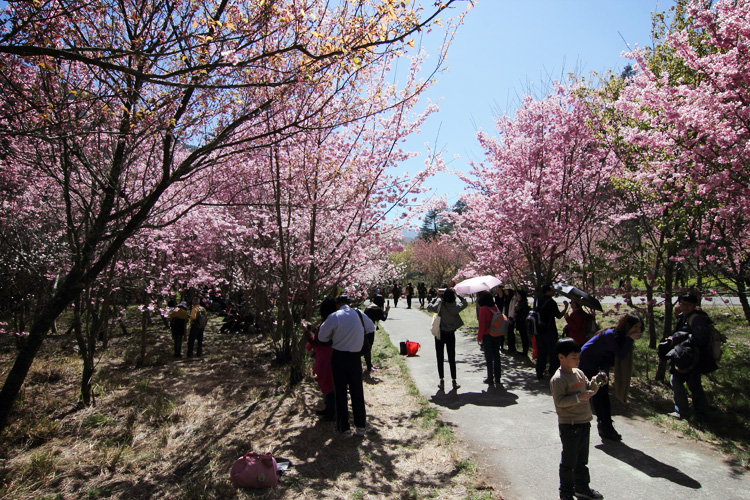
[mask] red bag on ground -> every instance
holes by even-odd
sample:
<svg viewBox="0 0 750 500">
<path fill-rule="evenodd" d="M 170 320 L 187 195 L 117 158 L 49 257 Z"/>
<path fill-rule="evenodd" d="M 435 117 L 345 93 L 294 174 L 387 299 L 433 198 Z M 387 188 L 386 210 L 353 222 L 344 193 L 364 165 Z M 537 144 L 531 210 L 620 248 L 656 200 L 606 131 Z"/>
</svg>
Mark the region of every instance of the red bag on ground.
<svg viewBox="0 0 750 500">
<path fill-rule="evenodd" d="M 276 459 L 270 454 L 259 454 L 255 452 L 249 452 L 243 456 L 238 458 L 233 465 L 230 472 L 230 479 L 233 485 L 237 487 L 242 487 L 259 488 L 276 486 L 278 483 L 278 477 Z"/>
<path fill-rule="evenodd" d="M 416 356 L 417 353 L 420 347 L 420 344 L 416 342 L 408 341 L 407 339 L 406 344 L 406 352 L 407 356 Z"/>
</svg>

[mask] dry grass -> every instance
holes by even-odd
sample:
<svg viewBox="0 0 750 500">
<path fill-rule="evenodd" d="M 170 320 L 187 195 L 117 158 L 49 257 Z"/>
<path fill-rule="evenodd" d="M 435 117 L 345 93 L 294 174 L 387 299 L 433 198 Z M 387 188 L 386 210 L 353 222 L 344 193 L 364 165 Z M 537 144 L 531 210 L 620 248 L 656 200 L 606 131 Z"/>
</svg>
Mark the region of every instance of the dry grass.
<svg viewBox="0 0 750 500">
<path fill-rule="evenodd" d="M 405 373 L 403 363 L 384 335 L 377 338 L 375 355 L 381 370 L 365 384 L 369 428 L 366 438 L 335 437 L 331 423 L 320 422 L 313 411 L 322 403 L 320 393 L 312 378 L 290 390 L 286 381 L 286 367 L 276 363 L 267 343 L 260 337 L 218 335 L 219 320 L 212 319 L 207 332 L 203 359 L 173 361 L 169 356 L 171 339 L 165 330 L 156 329 L 149 367 L 134 367 L 135 338 L 116 337 L 99 363 L 95 383 L 96 407 L 76 409 L 79 373 L 77 357 L 68 338 L 51 339 L 30 374 L 11 426 L 2 436 L 0 459 L 0 496 L 5 499 L 153 498 L 382 499 L 418 499 L 427 498 L 488 500 L 502 496 L 483 481 L 448 427 L 436 420 L 437 414 L 417 393 Z M 275 489 L 247 490 L 232 488 L 227 476 L 234 459 L 252 449 L 290 459 L 293 465 Z M 0 369 L 4 378 L 14 357 L 13 344 L 0 346 Z"/>
</svg>

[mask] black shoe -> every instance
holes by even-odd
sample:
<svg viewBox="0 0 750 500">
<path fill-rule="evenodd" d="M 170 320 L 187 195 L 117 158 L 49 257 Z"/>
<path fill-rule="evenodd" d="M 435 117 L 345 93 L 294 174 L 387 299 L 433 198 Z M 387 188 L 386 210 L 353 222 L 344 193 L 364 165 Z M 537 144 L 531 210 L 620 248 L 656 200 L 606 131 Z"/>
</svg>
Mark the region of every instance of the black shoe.
<svg viewBox="0 0 750 500">
<path fill-rule="evenodd" d="M 491 378 L 487 378 L 483 380 L 483 383 L 486 384 L 491 384 L 489 385 L 493 384 L 493 382 Z"/>
<path fill-rule="evenodd" d="M 575 491 L 575 497 L 580 500 L 603 500 L 603 495 L 597 491 L 589 488 L 585 491 Z"/>
<path fill-rule="evenodd" d="M 599 434 L 601 438 L 613 441 L 622 441 L 622 436 L 613 428 L 599 428 Z"/>
</svg>

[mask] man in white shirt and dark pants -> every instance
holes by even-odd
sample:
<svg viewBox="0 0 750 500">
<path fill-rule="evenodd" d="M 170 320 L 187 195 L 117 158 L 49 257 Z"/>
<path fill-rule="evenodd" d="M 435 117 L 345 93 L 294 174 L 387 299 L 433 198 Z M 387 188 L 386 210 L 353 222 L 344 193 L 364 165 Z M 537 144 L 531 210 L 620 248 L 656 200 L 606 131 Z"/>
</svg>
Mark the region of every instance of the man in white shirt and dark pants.
<svg viewBox="0 0 750 500">
<path fill-rule="evenodd" d="M 319 328 L 318 339 L 323 342 L 332 341 L 333 352 L 331 361 L 335 396 L 336 431 L 348 435 L 364 435 L 366 423 L 366 413 L 362 377 L 361 351 L 364 343 L 365 333 L 375 332 L 375 325 L 368 317 L 357 310 L 349 307 L 350 299 L 345 295 L 341 295 L 336 300 L 339 309 L 328 317 Z M 351 397 L 352 411 L 356 430 L 352 433 L 350 429 L 349 416 L 347 400 L 347 390 Z"/>
</svg>

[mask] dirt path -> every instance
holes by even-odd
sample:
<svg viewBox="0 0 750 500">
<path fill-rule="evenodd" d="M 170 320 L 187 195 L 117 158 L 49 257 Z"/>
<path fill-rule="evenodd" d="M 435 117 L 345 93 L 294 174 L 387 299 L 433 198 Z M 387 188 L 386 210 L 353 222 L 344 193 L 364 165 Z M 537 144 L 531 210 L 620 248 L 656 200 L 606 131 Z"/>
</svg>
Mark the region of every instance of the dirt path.
<svg viewBox="0 0 750 500">
<path fill-rule="evenodd" d="M 417 357 L 407 358 L 407 365 L 418 389 L 440 409 L 442 419 L 453 424 L 466 447 L 474 450 L 475 458 L 484 472 L 508 499 L 531 500 L 557 497 L 559 456 L 561 447 L 557 431 L 557 421 L 547 381 L 537 381 L 531 364 L 502 354 L 503 374 L 502 387 L 490 388 L 481 382 L 485 376 L 484 358 L 473 338 L 457 334 L 457 355 L 459 391 L 439 392 L 433 339 L 429 332 L 429 317 L 416 309 L 392 308 L 388 319 L 383 325 L 395 346 L 406 339 L 419 342 L 422 346 Z M 621 443 L 601 442 L 594 427 L 592 431 L 589 465 L 592 479 L 591 485 L 609 499 L 678 498 L 682 500 L 701 499 L 750 499 L 750 473 L 732 465 L 724 455 L 707 445 L 667 432 L 644 420 L 615 416 L 615 426 L 624 437 Z"/>
</svg>

